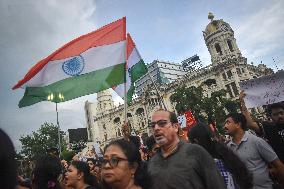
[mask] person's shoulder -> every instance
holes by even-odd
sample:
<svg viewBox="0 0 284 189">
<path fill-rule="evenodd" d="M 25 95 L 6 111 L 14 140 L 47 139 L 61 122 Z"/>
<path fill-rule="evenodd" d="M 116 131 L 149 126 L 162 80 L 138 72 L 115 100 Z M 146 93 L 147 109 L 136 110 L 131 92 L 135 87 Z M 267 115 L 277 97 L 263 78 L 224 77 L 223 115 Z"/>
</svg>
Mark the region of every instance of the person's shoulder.
<svg viewBox="0 0 284 189">
<path fill-rule="evenodd" d="M 247 131 L 246 130 L 245 136 L 246 134 L 247 139 L 251 141 L 258 141 L 262 139 L 262 138 L 259 137 Z"/>
<path fill-rule="evenodd" d="M 250 140 L 250 144 L 254 144 L 258 146 L 262 146 L 264 143 L 268 143 L 262 138 L 257 136 L 250 133 L 248 133 L 247 135 L 248 137 L 249 142 Z"/>
<path fill-rule="evenodd" d="M 183 147 L 186 151 L 188 153 L 191 155 L 195 156 L 196 154 L 198 157 L 198 154 L 206 152 L 206 150 L 199 145 L 195 144 L 188 143 L 184 143 L 183 146 Z"/>
</svg>

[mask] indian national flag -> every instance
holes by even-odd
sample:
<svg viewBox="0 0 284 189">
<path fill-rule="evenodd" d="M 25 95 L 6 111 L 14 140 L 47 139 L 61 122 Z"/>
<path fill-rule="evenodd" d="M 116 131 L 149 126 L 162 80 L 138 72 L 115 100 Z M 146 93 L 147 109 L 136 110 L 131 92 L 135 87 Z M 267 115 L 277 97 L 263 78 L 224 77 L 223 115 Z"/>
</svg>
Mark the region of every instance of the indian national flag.
<svg viewBox="0 0 284 189">
<path fill-rule="evenodd" d="M 132 97 L 135 89 L 134 82 L 138 80 L 139 78 L 147 73 L 147 68 L 137 49 L 136 48 L 135 44 L 132 39 L 130 35 L 131 34 L 127 34 L 127 56 L 126 73 L 126 84 L 127 100 L 128 104 L 132 101 Z M 124 84 L 119 85 L 113 88 L 120 97 L 124 98 Z"/>
<path fill-rule="evenodd" d="M 16 89 L 22 86 L 26 87 L 24 96 L 19 103 L 19 107 L 22 107 L 32 105 L 41 101 L 46 101 L 61 102 L 73 99 L 81 96 L 98 92 L 118 85 L 124 82 L 125 78 L 124 74 L 126 62 L 126 19 L 125 17 L 95 31 L 73 40 L 62 47 L 47 57 L 40 61 L 30 69 L 23 79 L 18 82 L 12 89 Z"/>
</svg>

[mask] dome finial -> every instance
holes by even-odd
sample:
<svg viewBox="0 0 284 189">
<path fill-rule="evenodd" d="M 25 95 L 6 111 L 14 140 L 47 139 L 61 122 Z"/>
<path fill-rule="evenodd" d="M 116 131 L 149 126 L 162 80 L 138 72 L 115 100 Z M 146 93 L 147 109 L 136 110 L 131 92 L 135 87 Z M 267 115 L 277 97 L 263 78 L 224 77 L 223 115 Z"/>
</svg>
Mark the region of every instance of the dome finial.
<svg viewBox="0 0 284 189">
<path fill-rule="evenodd" d="M 214 17 L 213 13 L 209 12 L 208 15 L 208 20 L 209 18 L 212 22 L 214 18 Z"/>
</svg>

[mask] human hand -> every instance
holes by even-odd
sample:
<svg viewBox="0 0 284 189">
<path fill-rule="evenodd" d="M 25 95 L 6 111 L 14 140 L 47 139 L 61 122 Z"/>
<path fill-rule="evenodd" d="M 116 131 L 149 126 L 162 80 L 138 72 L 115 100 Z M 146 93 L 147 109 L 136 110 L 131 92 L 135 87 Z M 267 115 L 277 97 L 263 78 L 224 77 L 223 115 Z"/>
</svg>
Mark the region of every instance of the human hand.
<svg viewBox="0 0 284 189">
<path fill-rule="evenodd" d="M 245 90 L 242 90 L 239 95 L 239 99 L 242 101 L 243 101 L 246 95 L 247 94 L 243 91 Z"/>
</svg>

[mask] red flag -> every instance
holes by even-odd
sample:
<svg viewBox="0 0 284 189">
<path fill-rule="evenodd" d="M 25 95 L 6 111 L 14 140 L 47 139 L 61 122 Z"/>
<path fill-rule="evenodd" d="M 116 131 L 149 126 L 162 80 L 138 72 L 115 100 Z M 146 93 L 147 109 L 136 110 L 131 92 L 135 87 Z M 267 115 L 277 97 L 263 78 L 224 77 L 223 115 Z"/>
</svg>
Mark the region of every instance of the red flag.
<svg viewBox="0 0 284 189">
<path fill-rule="evenodd" d="M 186 125 L 187 129 L 190 129 L 193 125 L 197 123 L 197 122 L 193 115 L 191 111 L 189 110 L 190 111 L 186 111 L 184 114 L 186 118 Z"/>
</svg>

